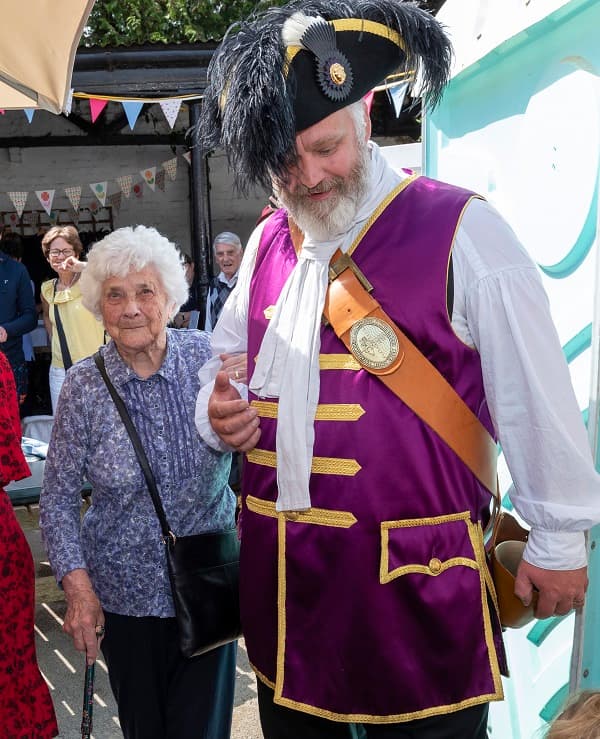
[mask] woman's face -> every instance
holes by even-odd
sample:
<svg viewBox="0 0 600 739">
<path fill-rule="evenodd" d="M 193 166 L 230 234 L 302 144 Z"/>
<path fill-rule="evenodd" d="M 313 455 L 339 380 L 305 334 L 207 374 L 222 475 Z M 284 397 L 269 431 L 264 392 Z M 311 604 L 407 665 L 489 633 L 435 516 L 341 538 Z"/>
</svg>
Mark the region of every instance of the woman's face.
<svg viewBox="0 0 600 739">
<path fill-rule="evenodd" d="M 53 270 L 57 272 L 61 264 L 69 257 L 75 255 L 75 251 L 72 245 L 67 242 L 63 237 L 56 237 L 50 244 L 48 248 L 48 254 L 47 258 Z"/>
<path fill-rule="evenodd" d="M 126 353 L 144 351 L 156 345 L 163 345 L 166 334 L 166 328 L 173 306 L 168 299 L 156 270 L 151 266 L 137 272 L 131 272 L 124 278 L 116 276 L 107 278 L 102 284 L 101 303 L 101 311 L 105 328 L 119 349 Z"/>
</svg>

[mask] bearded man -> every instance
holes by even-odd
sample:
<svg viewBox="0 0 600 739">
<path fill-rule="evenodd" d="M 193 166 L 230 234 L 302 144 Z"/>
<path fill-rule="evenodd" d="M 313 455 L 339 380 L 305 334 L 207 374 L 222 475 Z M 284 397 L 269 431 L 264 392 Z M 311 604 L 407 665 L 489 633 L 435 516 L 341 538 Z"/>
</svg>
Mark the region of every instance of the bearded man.
<svg viewBox="0 0 600 739">
<path fill-rule="evenodd" d="M 514 504 L 531 529 L 515 592 L 527 603 L 538 588 L 537 616 L 561 615 L 582 603 L 587 583 L 583 529 L 599 521 L 600 484 L 537 270 L 496 210 L 471 192 L 391 169 L 374 143 L 363 96 L 390 74 L 420 70 L 426 97 L 433 105 L 440 97 L 449 72 L 450 44 L 436 20 L 415 5 L 397 0 L 298 0 L 254 17 L 227 35 L 211 64 L 201 130 L 206 147 L 223 146 L 242 190 L 253 184 L 272 185 L 281 207 L 258 226 L 247 245 L 238 281 L 213 336 L 214 361 L 202 368 L 203 382 L 215 378 L 198 396 L 196 422 L 202 437 L 214 447 L 246 451 L 242 496 L 241 609 L 248 655 L 257 676 L 261 723 L 266 739 L 372 738 L 485 739 L 489 701 L 502 699 L 501 674 L 506 668 L 500 623 L 482 541 L 495 481 L 496 438 L 500 440 L 515 482 Z M 221 353 L 247 352 L 250 359 L 248 403 L 243 386 L 216 372 Z M 438 387 L 454 400 L 446 407 Z M 445 421 L 460 433 L 446 433 Z"/>
</svg>

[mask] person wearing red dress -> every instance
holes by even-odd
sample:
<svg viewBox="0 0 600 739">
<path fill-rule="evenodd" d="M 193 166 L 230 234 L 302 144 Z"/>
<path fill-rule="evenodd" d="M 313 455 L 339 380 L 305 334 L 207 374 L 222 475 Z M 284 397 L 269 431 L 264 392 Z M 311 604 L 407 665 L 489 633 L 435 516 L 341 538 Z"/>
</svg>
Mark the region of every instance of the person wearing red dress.
<svg viewBox="0 0 600 739">
<path fill-rule="evenodd" d="M 27 541 L 13 511 L 9 497 L 4 488 L 9 482 L 30 476 L 30 472 L 20 447 L 21 432 L 14 379 L 7 358 L 0 351 L 0 737 L 8 739 L 45 739 L 58 736 L 58 728 L 50 694 L 37 665 L 34 636 L 34 568 L 32 555 Z"/>
</svg>

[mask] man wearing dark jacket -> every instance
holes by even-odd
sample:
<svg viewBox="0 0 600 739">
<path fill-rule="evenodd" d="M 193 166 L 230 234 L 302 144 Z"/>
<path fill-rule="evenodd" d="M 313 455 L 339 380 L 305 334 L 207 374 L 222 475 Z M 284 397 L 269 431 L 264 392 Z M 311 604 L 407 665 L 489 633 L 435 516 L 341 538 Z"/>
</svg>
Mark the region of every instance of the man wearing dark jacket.
<svg viewBox="0 0 600 739">
<path fill-rule="evenodd" d="M 13 249 L 20 246 L 20 239 L 17 234 L 11 234 L 0 240 L 0 350 L 7 356 L 15 377 L 19 402 L 22 403 L 27 392 L 27 369 L 22 344 L 22 336 L 34 329 L 37 323 L 36 309 L 29 276 L 25 267 L 16 259 L 12 257 Z"/>
</svg>

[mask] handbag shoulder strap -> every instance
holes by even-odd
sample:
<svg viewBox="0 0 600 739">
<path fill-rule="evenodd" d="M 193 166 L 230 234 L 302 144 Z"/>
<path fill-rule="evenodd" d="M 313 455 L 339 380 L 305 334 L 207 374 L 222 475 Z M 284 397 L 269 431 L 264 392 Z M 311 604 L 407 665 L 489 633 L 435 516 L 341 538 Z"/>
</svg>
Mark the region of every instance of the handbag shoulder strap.
<svg viewBox="0 0 600 739">
<path fill-rule="evenodd" d="M 107 374 L 103 357 L 98 350 L 93 357 L 96 365 L 105 383 L 126 428 L 145 478 L 149 492 L 159 520 L 164 541 L 174 540 L 174 535 L 170 529 L 149 462 L 138 433 L 133 423 L 123 400 L 115 388 Z"/>
<path fill-rule="evenodd" d="M 73 364 L 62 322 L 59 309 L 55 301 L 53 303 L 55 324 L 59 339 L 64 368 L 67 371 Z M 53 298 L 53 302 L 56 295 L 57 279 L 55 279 L 54 281 Z"/>
<path fill-rule="evenodd" d="M 497 446 L 495 440 L 450 384 L 400 329 L 368 291 L 371 286 L 350 257 L 339 250 L 332 257 L 330 268 L 330 283 L 325 303 L 324 314 L 336 333 L 364 369 L 374 374 L 417 415 L 434 430 L 465 464 L 494 497 L 498 496 L 497 475 Z M 374 367 L 366 362 L 355 330 L 361 323 L 374 325 L 379 339 L 389 330 L 393 331 L 398 343 L 397 355 L 392 352 L 390 362 L 382 367 Z"/>
</svg>

